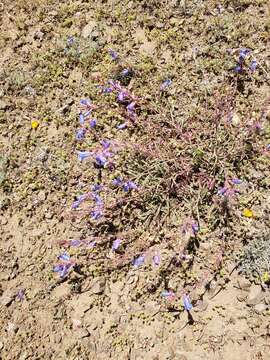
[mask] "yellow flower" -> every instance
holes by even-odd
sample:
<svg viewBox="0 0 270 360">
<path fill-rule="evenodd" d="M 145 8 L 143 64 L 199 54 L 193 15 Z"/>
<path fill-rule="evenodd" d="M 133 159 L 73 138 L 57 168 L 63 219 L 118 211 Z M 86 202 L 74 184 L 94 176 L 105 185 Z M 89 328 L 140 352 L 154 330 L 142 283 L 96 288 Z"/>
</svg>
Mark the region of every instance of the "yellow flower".
<svg viewBox="0 0 270 360">
<path fill-rule="evenodd" d="M 37 129 L 39 125 L 39 122 L 35 120 L 33 120 L 32 119 L 31 124 L 32 129 Z"/>
<path fill-rule="evenodd" d="M 243 214 L 245 217 L 252 218 L 254 217 L 254 214 L 252 210 L 246 208 L 243 210 Z"/>
<path fill-rule="evenodd" d="M 263 282 L 267 283 L 269 280 L 270 279 L 269 274 L 268 272 L 265 272 L 262 277 Z"/>
</svg>

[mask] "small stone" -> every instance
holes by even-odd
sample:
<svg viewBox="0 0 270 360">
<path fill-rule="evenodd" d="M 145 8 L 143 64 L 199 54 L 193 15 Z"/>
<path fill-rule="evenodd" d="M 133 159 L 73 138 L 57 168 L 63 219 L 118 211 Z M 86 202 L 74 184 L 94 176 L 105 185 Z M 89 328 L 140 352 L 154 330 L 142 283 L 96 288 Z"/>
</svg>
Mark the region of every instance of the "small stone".
<svg viewBox="0 0 270 360">
<path fill-rule="evenodd" d="M 264 298 L 264 294 L 262 291 L 261 286 L 253 284 L 250 289 L 250 291 L 248 295 L 247 304 L 250 305 L 256 305 L 260 303 L 263 299 Z"/>
<path fill-rule="evenodd" d="M 15 298 L 15 294 L 9 291 L 5 291 L 1 297 L 0 300 L 0 304 L 4 306 L 8 306 L 13 302 Z"/>
<path fill-rule="evenodd" d="M 46 199 L 46 195 L 45 191 L 40 191 L 38 195 L 38 199 L 41 201 L 47 200 Z"/>
<path fill-rule="evenodd" d="M 238 280 L 237 283 L 238 287 L 243 290 L 245 290 L 249 289 L 250 285 L 251 287 L 250 281 L 244 278 L 242 278 Z"/>
<path fill-rule="evenodd" d="M 93 32 L 97 25 L 98 24 L 94 21 L 90 21 L 82 30 L 82 33 L 81 34 L 83 38 L 87 38 L 91 35 L 92 35 Z"/>
<path fill-rule="evenodd" d="M 106 283 L 105 279 L 101 278 L 102 279 L 98 279 L 94 280 L 92 285 L 89 291 L 90 293 L 99 295 L 103 293 L 105 289 L 105 285 Z"/>
<path fill-rule="evenodd" d="M 0 100 L 0 110 L 6 110 L 8 107 L 8 103 L 2 100 Z"/>
<path fill-rule="evenodd" d="M 90 334 L 87 329 L 83 328 L 79 328 L 81 329 L 75 330 L 75 334 L 78 339 L 80 339 L 90 336 Z"/>
<path fill-rule="evenodd" d="M 258 303 L 260 304 L 255 305 L 254 310 L 255 308 L 255 312 L 259 314 L 263 313 L 266 309 L 266 305 L 262 303 Z"/>
</svg>

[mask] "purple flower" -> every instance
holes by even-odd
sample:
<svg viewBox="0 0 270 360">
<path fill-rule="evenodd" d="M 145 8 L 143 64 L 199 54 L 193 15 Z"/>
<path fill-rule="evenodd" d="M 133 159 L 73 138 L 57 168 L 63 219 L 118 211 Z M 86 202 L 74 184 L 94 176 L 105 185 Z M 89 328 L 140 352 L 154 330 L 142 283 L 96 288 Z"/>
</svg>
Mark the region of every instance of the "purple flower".
<svg viewBox="0 0 270 360">
<path fill-rule="evenodd" d="M 266 147 L 266 150 L 270 150 L 270 145 L 269 143 Z"/>
<path fill-rule="evenodd" d="M 99 197 L 101 196 L 97 194 L 93 194 L 93 199 L 98 206 L 103 206 L 103 201 L 101 197 Z"/>
<path fill-rule="evenodd" d="M 73 202 L 73 203 L 71 207 L 73 209 L 75 209 L 79 207 L 82 202 L 86 199 L 86 195 L 84 193 L 82 196 L 81 194 L 78 198 L 77 196 L 77 200 Z"/>
<path fill-rule="evenodd" d="M 99 154 L 101 155 L 97 155 L 95 158 L 96 165 L 99 167 L 103 167 L 105 166 L 107 161 L 106 160 L 106 159 L 103 155 Z"/>
<path fill-rule="evenodd" d="M 242 180 L 237 178 L 234 178 L 231 180 L 234 185 L 238 185 L 242 183 Z"/>
<path fill-rule="evenodd" d="M 161 84 L 160 89 L 162 91 L 166 89 L 166 88 L 172 84 L 172 80 L 171 79 L 167 79 Z"/>
<path fill-rule="evenodd" d="M 153 263 L 158 266 L 160 263 L 160 256 L 158 255 L 154 255 L 153 258 Z"/>
<path fill-rule="evenodd" d="M 80 162 L 81 160 L 81 162 L 92 155 L 92 153 L 88 151 L 78 151 L 77 154 L 78 152 L 78 158 Z"/>
<path fill-rule="evenodd" d="M 246 57 L 250 52 L 250 50 L 246 48 L 244 48 L 240 50 L 239 55 L 239 63 L 243 63 Z"/>
<path fill-rule="evenodd" d="M 93 190 L 94 192 L 98 192 L 102 190 L 102 185 L 98 184 L 97 184 L 93 185 L 92 191 Z"/>
<path fill-rule="evenodd" d="M 73 45 L 75 41 L 74 37 L 72 36 L 68 36 L 67 39 L 67 46 L 69 47 Z"/>
<path fill-rule="evenodd" d="M 120 73 L 124 76 L 128 76 L 130 72 L 129 69 L 125 69 Z"/>
<path fill-rule="evenodd" d="M 95 119 L 91 119 L 89 122 L 90 128 L 94 128 L 97 124 L 97 120 Z"/>
<path fill-rule="evenodd" d="M 70 246 L 77 247 L 81 245 L 81 241 L 79 240 L 71 240 L 70 242 Z"/>
<path fill-rule="evenodd" d="M 85 120 L 84 117 L 84 116 L 81 112 L 79 115 L 79 121 L 81 125 L 83 125 Z"/>
<path fill-rule="evenodd" d="M 236 68 L 235 66 L 233 70 L 237 73 L 242 73 L 243 71 L 243 67 L 241 65 L 237 65 Z"/>
<path fill-rule="evenodd" d="M 89 107 L 90 105 L 91 107 L 91 103 L 89 99 L 81 99 L 80 102 L 81 105 Z"/>
<path fill-rule="evenodd" d="M 144 262 L 144 255 L 140 255 L 140 256 L 136 258 L 132 261 L 132 265 L 136 268 L 140 267 Z"/>
<path fill-rule="evenodd" d="M 116 178 L 112 181 L 112 183 L 115 187 L 116 186 L 121 186 L 123 181 L 121 177 L 118 177 Z"/>
<path fill-rule="evenodd" d="M 17 294 L 16 297 L 19 301 L 23 301 L 25 293 L 24 289 L 20 289 Z"/>
<path fill-rule="evenodd" d="M 119 247 L 121 243 L 121 240 L 120 239 L 116 239 L 116 241 L 115 239 L 112 245 L 112 251 L 116 251 Z"/>
<path fill-rule="evenodd" d="M 127 126 L 127 124 L 126 123 L 122 123 L 122 124 L 117 125 L 117 129 L 121 130 L 126 128 Z"/>
<path fill-rule="evenodd" d="M 58 264 L 54 266 L 53 271 L 59 273 L 60 277 L 63 278 L 67 275 L 69 271 L 73 266 L 73 264 L 71 263 L 68 263 L 64 264 Z"/>
<path fill-rule="evenodd" d="M 194 223 L 191 225 L 192 229 L 193 235 L 196 235 L 199 230 L 199 226 L 198 223 Z"/>
<path fill-rule="evenodd" d="M 228 190 L 228 188 L 227 187 L 223 187 L 218 190 L 218 195 L 222 196 L 226 194 Z"/>
<path fill-rule="evenodd" d="M 108 149 L 110 146 L 111 145 L 109 141 L 105 139 L 106 140 L 102 140 L 101 143 L 104 149 Z"/>
<path fill-rule="evenodd" d="M 116 60 L 118 57 L 118 55 L 114 50 L 110 49 L 108 51 L 112 59 L 112 60 Z"/>
<path fill-rule="evenodd" d="M 91 218 L 94 220 L 97 220 L 101 218 L 102 216 L 102 211 L 100 209 L 96 209 L 96 210 L 91 211 L 90 216 L 91 214 Z"/>
<path fill-rule="evenodd" d="M 70 256 L 67 252 L 63 252 L 65 253 L 59 255 L 58 258 L 59 259 L 65 261 L 69 261 L 70 260 Z"/>
<path fill-rule="evenodd" d="M 183 299 L 184 309 L 188 312 L 192 309 L 192 305 L 188 296 L 186 294 Z"/>
<path fill-rule="evenodd" d="M 126 193 L 127 192 L 130 190 L 136 190 L 138 189 L 137 185 L 133 182 L 132 181 L 128 181 L 124 183 L 123 185 L 123 189 Z"/>
<path fill-rule="evenodd" d="M 127 107 L 127 111 L 131 113 L 134 112 L 136 103 L 135 102 L 131 102 Z"/>
<path fill-rule="evenodd" d="M 87 129 L 81 128 L 83 129 L 79 129 L 76 133 L 76 140 L 83 140 L 85 136 L 86 130 Z"/>
<path fill-rule="evenodd" d="M 114 90 L 113 89 L 109 87 L 105 87 L 104 89 L 103 87 L 103 93 L 110 93 Z"/>
<path fill-rule="evenodd" d="M 250 71 L 254 72 L 256 70 L 257 66 L 257 62 L 258 61 L 255 60 L 251 61 L 251 62 L 249 66 Z"/>
<path fill-rule="evenodd" d="M 119 93 L 117 97 L 117 99 L 119 102 L 123 102 L 125 100 L 126 94 L 126 93 L 122 91 L 120 92 Z"/>
</svg>

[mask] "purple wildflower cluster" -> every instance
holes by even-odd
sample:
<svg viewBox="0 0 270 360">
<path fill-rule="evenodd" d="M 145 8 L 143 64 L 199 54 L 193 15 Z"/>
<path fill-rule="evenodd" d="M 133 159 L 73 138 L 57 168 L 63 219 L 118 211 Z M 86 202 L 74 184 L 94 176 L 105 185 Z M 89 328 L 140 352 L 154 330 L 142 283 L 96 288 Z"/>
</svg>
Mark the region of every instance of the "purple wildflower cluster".
<svg viewBox="0 0 270 360">
<path fill-rule="evenodd" d="M 247 66 L 248 69 L 252 72 L 253 72 L 256 70 L 257 66 L 257 62 L 256 60 L 252 60 L 249 65 L 248 67 L 246 64 L 246 59 L 249 54 L 250 56 L 251 50 L 246 48 L 242 48 L 239 52 L 239 55 L 237 63 L 239 63 L 234 67 L 234 71 L 239 74 L 241 74 L 245 72 L 245 67 Z"/>
<path fill-rule="evenodd" d="M 65 253 L 59 255 L 57 259 L 61 261 L 53 267 L 53 271 L 59 274 L 60 278 L 62 278 L 62 279 L 66 277 L 74 266 L 75 264 L 72 260 L 71 262 L 70 256 L 67 252 L 63 252 Z"/>
</svg>

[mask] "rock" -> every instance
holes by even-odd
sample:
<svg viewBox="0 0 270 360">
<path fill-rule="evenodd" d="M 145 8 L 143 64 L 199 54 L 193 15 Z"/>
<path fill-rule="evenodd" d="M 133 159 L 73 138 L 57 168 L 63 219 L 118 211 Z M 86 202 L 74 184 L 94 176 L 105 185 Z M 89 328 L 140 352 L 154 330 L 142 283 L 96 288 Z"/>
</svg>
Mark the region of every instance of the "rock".
<svg viewBox="0 0 270 360">
<path fill-rule="evenodd" d="M 3 100 L 0 100 L 0 110 L 6 110 L 8 107 L 8 103 Z"/>
<path fill-rule="evenodd" d="M 46 200 L 46 195 L 45 190 L 44 192 L 43 190 L 39 192 L 38 194 L 38 198 L 41 202 L 42 201 Z"/>
<path fill-rule="evenodd" d="M 103 293 L 104 292 L 106 283 L 105 279 L 101 278 L 97 278 L 99 279 L 94 280 L 89 291 L 90 294 L 95 294 L 99 295 Z"/>
<path fill-rule="evenodd" d="M 263 313 L 266 309 L 266 305 L 262 303 L 258 303 L 260 304 L 255 305 L 254 310 L 255 308 L 255 312 L 259 314 Z"/>
<path fill-rule="evenodd" d="M 264 298 L 264 294 L 262 291 L 261 286 L 257 285 L 252 285 L 249 292 L 247 302 L 248 305 L 256 305 L 260 303 L 263 299 Z"/>
<path fill-rule="evenodd" d="M 75 331 L 76 338 L 77 337 L 79 339 L 80 339 L 90 336 L 90 334 L 87 329 L 83 328 L 81 328 Z"/>
<path fill-rule="evenodd" d="M 97 25 L 98 24 L 94 21 L 90 21 L 82 30 L 81 34 L 83 38 L 87 38 L 91 35 L 92 35 L 93 32 Z"/>
<path fill-rule="evenodd" d="M 244 278 L 242 278 L 237 281 L 237 285 L 238 285 L 240 289 L 245 290 L 249 289 L 250 285 L 251 287 L 250 281 Z"/>
<path fill-rule="evenodd" d="M 0 304 L 4 306 L 8 306 L 13 302 L 15 298 L 15 294 L 12 292 L 7 290 L 7 291 L 4 292 L 0 299 Z"/>
</svg>

